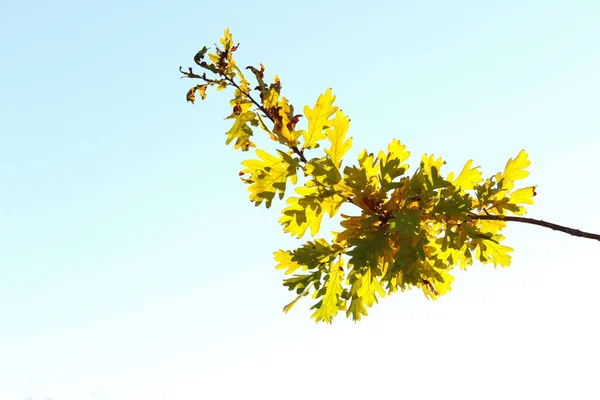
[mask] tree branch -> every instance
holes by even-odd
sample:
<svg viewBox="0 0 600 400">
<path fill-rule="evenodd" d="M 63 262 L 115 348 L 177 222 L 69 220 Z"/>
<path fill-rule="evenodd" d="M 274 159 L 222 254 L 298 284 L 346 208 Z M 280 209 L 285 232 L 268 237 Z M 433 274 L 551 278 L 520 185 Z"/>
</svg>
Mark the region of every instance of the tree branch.
<svg viewBox="0 0 600 400">
<path fill-rule="evenodd" d="M 514 216 L 494 215 L 470 215 L 471 219 L 478 220 L 485 220 L 508 221 L 518 222 L 540 226 L 565 233 L 574 236 L 597 240 L 600 241 L 600 235 L 598 234 L 590 233 L 552 223 L 541 220 L 530 218 Z"/>
<path fill-rule="evenodd" d="M 242 90 L 241 89 L 239 85 L 232 79 L 226 75 L 224 73 L 223 75 L 224 79 L 230 83 L 233 86 L 247 97 L 254 105 L 260 109 L 271 122 L 275 123 L 275 122 L 268 111 L 259 103 L 248 93 Z"/>
<path fill-rule="evenodd" d="M 250 95 L 252 94 L 243 91 L 235 81 L 226 75 L 223 74 L 223 77 L 233 86 L 247 97 L 254 105 L 260 109 L 271 122 L 275 123 L 275 121 L 267 110 Z M 309 162 L 305 157 L 303 151 L 296 146 L 290 146 L 291 150 L 298 155 L 300 159 L 305 165 Z"/>
</svg>

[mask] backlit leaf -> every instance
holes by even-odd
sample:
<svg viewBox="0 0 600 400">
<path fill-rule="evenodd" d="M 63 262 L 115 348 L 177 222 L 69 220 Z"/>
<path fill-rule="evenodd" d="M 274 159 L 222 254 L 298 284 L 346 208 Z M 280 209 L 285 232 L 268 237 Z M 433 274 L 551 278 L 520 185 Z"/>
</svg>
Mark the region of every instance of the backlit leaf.
<svg viewBox="0 0 600 400">
<path fill-rule="evenodd" d="M 194 87 L 191 88 L 188 92 L 186 97 L 188 102 L 194 103 L 196 99 L 195 93 L 197 90 L 200 95 L 203 101 L 206 97 L 206 90 L 208 86 L 208 84 L 204 84 L 206 85 L 198 85 Z"/>
<path fill-rule="evenodd" d="M 282 211 L 282 215 L 279 221 L 284 226 L 284 231 L 296 237 L 301 238 L 309 227 L 313 236 L 319 232 L 322 219 L 326 212 L 332 217 L 336 214 L 340 207 L 346 200 L 335 189 L 321 187 L 316 185 L 311 181 L 303 187 L 296 188 L 296 193 L 303 197 L 290 197 L 287 201 L 288 206 Z"/>
<path fill-rule="evenodd" d="M 381 150 L 378 156 L 380 163 L 381 185 L 383 190 L 386 191 L 400 186 L 399 182 L 391 183 L 397 178 L 403 175 L 409 166 L 406 162 L 410 156 L 410 152 L 407 151 L 405 146 L 398 140 L 392 140 L 388 145 L 387 154 L 382 151 Z"/>
<path fill-rule="evenodd" d="M 510 196 L 509 202 L 516 205 L 527 204 L 533 204 L 534 202 L 533 198 L 536 194 L 535 190 L 535 186 L 529 187 L 515 190 Z M 524 207 L 520 207 L 518 212 L 513 212 L 518 215 L 526 214 L 526 210 Z"/>
<path fill-rule="evenodd" d="M 525 151 L 521 150 L 515 159 L 509 159 L 505 167 L 503 175 L 504 180 L 503 184 L 503 188 L 507 190 L 511 190 L 514 186 L 514 181 L 526 178 L 530 173 L 525 169 L 531 164 Z"/>
<path fill-rule="evenodd" d="M 294 255 L 291 251 L 287 251 L 279 250 L 274 253 L 275 259 L 278 263 L 275 268 L 278 269 L 286 269 L 285 274 L 289 275 L 295 272 L 299 269 L 306 271 L 307 267 L 304 265 L 302 265 L 293 260 Z"/>
<path fill-rule="evenodd" d="M 437 279 L 433 281 L 433 284 L 435 288 L 438 295 L 444 295 L 449 291 L 451 290 L 451 285 L 455 278 L 446 271 L 440 271 L 440 275 L 442 279 L 441 281 Z"/>
<path fill-rule="evenodd" d="M 350 123 L 350 119 L 339 110 L 334 117 L 333 128 L 326 129 L 325 133 L 331 144 L 330 148 L 325 150 L 326 154 L 330 157 L 337 168 L 340 168 L 342 159 L 345 154 L 352 147 L 352 137 L 346 139 L 346 134 L 349 128 Z"/>
<path fill-rule="evenodd" d="M 297 296 L 294 300 L 283 307 L 283 311 L 286 313 L 288 313 L 299 300 L 309 294 L 310 288 L 308 288 L 305 290 Z"/>
<path fill-rule="evenodd" d="M 264 200 L 266 203 L 266 207 L 269 208 L 276 193 L 278 193 L 280 199 L 283 198 L 288 178 L 292 183 L 296 183 L 297 178 L 296 171 L 297 165 L 291 165 L 285 161 L 281 154 L 274 156 L 259 148 L 256 153 L 260 159 L 250 160 L 243 161 L 242 165 L 246 167 L 242 172 L 251 174 L 250 178 L 244 179 L 245 182 L 249 184 L 250 200 L 254 202 L 256 206 L 260 205 Z"/>
<path fill-rule="evenodd" d="M 342 282 L 344 275 L 343 265 L 344 265 L 342 257 L 337 259 L 337 260 L 330 263 L 326 277 L 326 281 L 324 287 L 324 294 L 320 302 L 311 308 L 316 310 L 311 317 L 315 318 L 316 322 L 323 321 L 327 323 L 331 323 L 333 319 L 341 309 L 345 309 L 344 302 L 341 296 L 343 290 L 342 286 Z"/>
<path fill-rule="evenodd" d="M 357 292 L 357 295 L 363 299 L 363 301 L 367 307 L 371 307 L 373 303 L 378 303 L 377 294 L 381 297 L 385 297 L 385 292 L 382 287 L 377 277 L 372 276 L 370 267 L 361 278 L 361 283 L 360 288 Z"/>
<path fill-rule="evenodd" d="M 485 263 L 492 261 L 496 267 L 499 265 L 505 267 L 509 266 L 511 262 L 511 257 L 508 253 L 512 252 L 514 250 L 507 246 L 502 245 L 492 240 L 482 240 L 478 249 L 478 255 L 481 261 Z M 499 242 L 503 237 L 499 235 L 495 235 Z"/>
<path fill-rule="evenodd" d="M 255 112 L 247 111 L 239 114 L 233 114 L 227 118 L 236 120 L 235 121 L 231 129 L 226 133 L 227 137 L 226 144 L 230 144 L 234 139 L 235 141 L 234 149 L 240 148 L 242 151 L 246 151 L 252 147 L 256 147 L 254 143 L 249 138 L 254 134 L 250 125 L 256 126 L 258 123 Z"/>
<path fill-rule="evenodd" d="M 338 109 L 338 107 L 332 105 L 336 98 L 332 94 L 331 87 L 326 92 L 320 95 L 313 109 L 307 106 L 304 107 L 304 114 L 308 121 L 308 131 L 303 132 L 304 142 L 303 148 L 312 148 L 316 147 L 318 141 L 327 138 L 324 130 L 332 126 L 330 118 Z"/>
<path fill-rule="evenodd" d="M 457 187 L 459 187 L 463 190 L 472 190 L 475 185 L 483 181 L 482 175 L 478 168 L 480 167 L 475 167 L 471 168 L 473 161 L 469 159 L 456 179 L 453 179 L 453 173 L 449 174 L 447 179 L 453 183 Z"/>
</svg>

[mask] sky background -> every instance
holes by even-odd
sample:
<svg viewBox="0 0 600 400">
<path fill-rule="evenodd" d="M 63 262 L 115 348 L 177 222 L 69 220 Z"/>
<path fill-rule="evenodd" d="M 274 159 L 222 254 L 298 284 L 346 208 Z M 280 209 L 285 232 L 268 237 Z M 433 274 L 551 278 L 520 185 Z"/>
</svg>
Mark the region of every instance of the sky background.
<svg viewBox="0 0 600 400">
<path fill-rule="evenodd" d="M 3 0 L 0 6 L 0 378 L 0 400 L 98 400 L 399 398 L 416 399 L 599 398 L 597 361 L 600 356 L 598 317 L 599 243 L 528 225 L 510 225 L 505 243 L 515 249 L 512 266 L 503 270 L 477 264 L 466 272 L 456 272 L 452 293 L 433 303 L 416 291 L 387 297 L 359 324 L 339 317 L 332 325 L 314 324 L 305 300 L 286 316 L 280 309 L 293 298 L 281 284 L 282 274 L 274 269 L 273 250 L 294 248 L 300 243 L 284 235 L 278 221 L 281 202 L 268 209 L 253 207 L 237 174 L 246 155 L 224 146 L 230 94 L 210 92 L 206 102 L 186 103 L 185 92 L 195 82 L 179 79 L 178 66 L 193 66 L 192 56 L 203 46 L 217 42 L 227 26 L 241 45 L 236 55 L 240 65 L 265 63 L 267 76 L 280 75 L 286 96 L 299 108 L 332 86 L 338 105 L 351 117 L 354 145 L 347 163 L 363 148 L 376 152 L 396 137 L 409 147 L 413 167 L 424 152 L 447 159 L 447 171 L 458 170 L 471 158 L 489 177 L 524 147 L 533 161 L 526 184 L 539 186 L 528 216 L 600 233 L 597 174 L 600 145 L 600 1 L 309 1 L 297 3 L 236 1 L 52 2 Z"/>
</svg>

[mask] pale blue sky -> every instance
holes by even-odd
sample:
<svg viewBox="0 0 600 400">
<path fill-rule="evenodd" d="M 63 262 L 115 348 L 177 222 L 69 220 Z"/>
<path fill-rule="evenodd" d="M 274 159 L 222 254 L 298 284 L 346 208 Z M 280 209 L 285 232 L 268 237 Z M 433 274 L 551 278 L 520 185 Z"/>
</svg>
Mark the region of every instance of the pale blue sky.
<svg viewBox="0 0 600 400">
<path fill-rule="evenodd" d="M 227 26 L 241 45 L 237 55 L 240 65 L 265 63 L 268 76 L 280 75 L 286 96 L 298 107 L 313 103 L 321 92 L 332 86 L 338 105 L 352 118 L 353 156 L 365 147 L 376 152 L 395 137 L 407 145 L 415 160 L 426 151 L 443 157 L 453 171 L 470 157 L 490 176 L 525 147 L 532 161 L 529 184 L 538 184 L 538 196 L 528 215 L 595 232 L 600 232 L 599 190 L 596 180 L 600 146 L 600 1 L 439 1 L 199 2 L 22 2 L 4 0 L 0 6 L 0 342 L 0 400 L 46 399 L 61 400 L 203 399 L 398 398 L 417 399 L 598 398 L 598 313 L 597 282 L 600 278 L 599 243 L 529 226 L 509 226 L 507 244 L 515 249 L 511 268 L 499 270 L 477 264 L 467 273 L 457 272 L 453 291 L 435 304 L 416 292 L 391 296 L 370 310 L 370 316 L 357 324 L 340 318 L 331 326 L 311 322 L 306 301 L 286 316 L 280 310 L 291 298 L 273 267 L 272 251 L 298 245 L 277 225 L 279 204 L 268 210 L 253 207 L 237 174 L 244 155 L 224 146 L 228 95 L 212 93 L 207 101 L 186 105 L 185 92 L 195 82 L 179 80 L 178 65 L 189 66 L 196 51 L 217 41 Z"/>
</svg>

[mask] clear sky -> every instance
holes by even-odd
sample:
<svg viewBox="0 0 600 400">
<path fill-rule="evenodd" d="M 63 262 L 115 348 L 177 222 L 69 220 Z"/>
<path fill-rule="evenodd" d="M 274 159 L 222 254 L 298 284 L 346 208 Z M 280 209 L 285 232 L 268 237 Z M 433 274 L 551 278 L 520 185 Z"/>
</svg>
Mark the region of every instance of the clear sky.
<svg viewBox="0 0 600 400">
<path fill-rule="evenodd" d="M 286 96 L 298 107 L 314 103 L 318 95 L 332 86 L 338 105 L 352 118 L 353 156 L 363 148 L 376 152 L 396 137 L 409 147 L 415 162 L 424 152 L 442 156 L 453 171 L 472 157 L 488 177 L 524 148 L 533 162 L 527 184 L 538 184 L 538 196 L 528 215 L 594 232 L 600 232 L 597 174 L 600 146 L 600 1 L 359 1 L 256 2 L 152 1 L 52 2 L 3 0 L 0 10 L 0 400 L 256 399 L 392 398 L 420 399 L 599 398 L 597 361 L 600 356 L 597 285 L 600 278 L 599 243 L 528 225 L 509 226 L 506 244 L 516 249 L 510 269 L 478 265 L 457 274 L 452 293 L 433 303 L 415 291 L 386 298 L 359 324 L 340 318 L 332 325 L 313 324 L 305 301 L 287 316 L 280 310 L 292 297 L 281 285 L 282 274 L 274 269 L 272 251 L 298 245 L 277 224 L 279 203 L 269 210 L 253 207 L 237 174 L 244 155 L 224 146 L 229 96 L 211 92 L 208 101 L 186 104 L 185 93 L 193 82 L 179 79 L 178 65 L 189 66 L 196 51 L 217 41 L 227 26 L 241 44 L 237 55 L 240 65 L 265 63 L 268 77 L 280 75 Z"/>
</svg>

